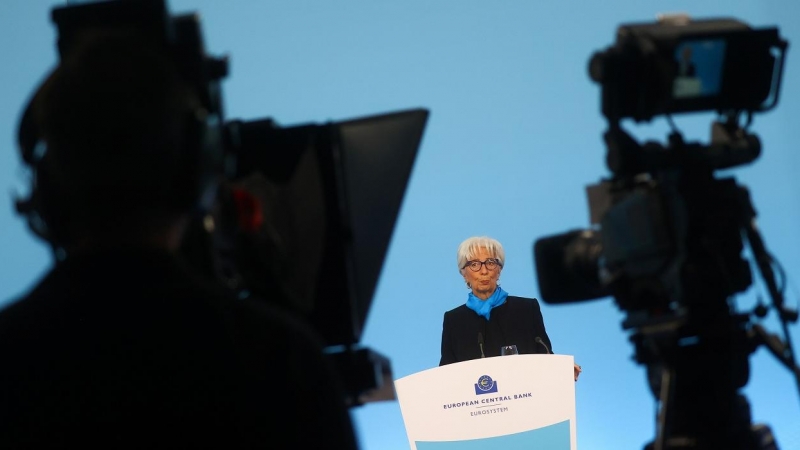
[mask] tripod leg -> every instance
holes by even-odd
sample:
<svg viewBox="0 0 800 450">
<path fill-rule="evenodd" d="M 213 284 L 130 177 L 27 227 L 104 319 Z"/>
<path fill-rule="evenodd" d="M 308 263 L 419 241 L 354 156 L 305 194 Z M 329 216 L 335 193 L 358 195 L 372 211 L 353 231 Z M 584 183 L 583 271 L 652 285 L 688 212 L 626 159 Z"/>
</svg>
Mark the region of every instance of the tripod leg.
<svg viewBox="0 0 800 450">
<path fill-rule="evenodd" d="M 653 450 L 665 450 L 666 437 L 668 434 L 668 420 L 671 404 L 671 397 L 674 387 L 673 381 L 675 376 L 671 369 L 664 367 L 661 371 L 660 393 L 659 397 L 660 401 L 660 407 L 657 420 L 657 435 L 653 445 Z"/>
</svg>

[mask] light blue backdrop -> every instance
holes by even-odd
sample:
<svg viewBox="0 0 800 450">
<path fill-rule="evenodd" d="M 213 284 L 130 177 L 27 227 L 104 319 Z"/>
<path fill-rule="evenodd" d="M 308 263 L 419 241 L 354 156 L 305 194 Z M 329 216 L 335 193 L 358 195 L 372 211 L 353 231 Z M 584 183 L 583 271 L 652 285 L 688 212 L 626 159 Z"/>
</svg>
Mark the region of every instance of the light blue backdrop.
<svg viewBox="0 0 800 450">
<path fill-rule="evenodd" d="M 800 91 L 796 44 L 800 44 L 800 8 L 796 1 L 696 1 L 666 2 L 609 0 L 602 2 L 523 0 L 484 1 L 462 0 L 351 1 L 177 0 L 170 3 L 172 12 L 200 12 L 209 52 L 231 56 L 231 75 L 224 83 L 227 118 L 273 118 L 283 125 L 344 119 L 421 106 L 432 112 L 367 324 L 363 343 L 390 358 L 396 378 L 438 365 L 442 312 L 463 303 L 467 292 L 454 264 L 457 244 L 467 236 L 488 234 L 500 240 L 507 250 L 507 265 L 500 280 L 505 289 L 515 295 L 538 297 L 531 247 L 535 238 L 588 224 L 584 186 L 607 174 L 601 137 L 605 124 L 599 112 L 599 88 L 588 79 L 586 65 L 592 52 L 610 45 L 619 22 L 653 20 L 658 12 L 685 11 L 696 17 L 734 16 L 756 26 L 778 25 L 791 44 L 781 101 L 776 111 L 757 117 L 753 129 L 762 137 L 765 150 L 759 162 L 732 172 L 751 189 L 767 245 L 784 264 L 790 276 L 800 274 L 800 149 L 797 144 Z M 585 371 L 577 385 L 578 442 L 581 449 L 637 449 L 654 436 L 654 402 L 645 383 L 643 368 L 631 361 L 633 350 L 620 326 L 623 315 L 609 298 L 584 304 L 542 307 L 555 352 L 574 355 Z M 48 15 L 54 0 L 3 0 L 0 4 L 0 242 L 0 300 L 22 294 L 51 265 L 48 251 L 13 213 L 10 192 L 25 190 L 25 179 L 16 150 L 15 133 L 19 111 L 37 83 L 55 63 L 55 32 Z M 800 448 L 800 397 L 789 373 L 762 348 L 751 357 L 751 379 L 746 389 L 756 422 L 769 422 L 785 449 Z M 399 406 L 394 402 L 368 404 L 353 411 L 362 447 L 368 450 L 408 449 Z M 689 138 L 707 139 L 711 115 L 697 114 L 675 118 Z M 663 139 L 667 128 L 662 120 L 637 130 L 637 136 Z M 753 307 L 760 285 L 738 299 L 741 308 Z M 799 292 L 793 283 L 788 292 L 789 304 L 796 306 Z M 773 313 L 765 323 L 770 330 L 778 331 Z M 800 348 L 800 331 L 794 325 L 794 346 Z"/>
</svg>

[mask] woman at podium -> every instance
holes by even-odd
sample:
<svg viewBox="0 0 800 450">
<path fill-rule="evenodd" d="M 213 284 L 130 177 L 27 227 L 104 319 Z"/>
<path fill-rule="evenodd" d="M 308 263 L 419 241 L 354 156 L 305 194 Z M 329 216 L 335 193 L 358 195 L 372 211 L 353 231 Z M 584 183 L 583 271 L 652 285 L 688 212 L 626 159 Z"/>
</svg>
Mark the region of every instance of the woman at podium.
<svg viewBox="0 0 800 450">
<path fill-rule="evenodd" d="M 457 265 L 469 291 L 465 303 L 444 313 L 442 334 L 440 366 L 453 363 L 486 357 L 501 356 L 501 348 L 505 354 L 509 352 L 522 354 L 553 353 L 551 343 L 546 331 L 539 304 L 536 299 L 511 296 L 499 286 L 499 278 L 505 262 L 505 253 L 501 244 L 493 238 L 482 236 L 468 238 L 459 245 L 457 252 Z M 582 369 L 575 364 L 575 381 Z"/>
</svg>

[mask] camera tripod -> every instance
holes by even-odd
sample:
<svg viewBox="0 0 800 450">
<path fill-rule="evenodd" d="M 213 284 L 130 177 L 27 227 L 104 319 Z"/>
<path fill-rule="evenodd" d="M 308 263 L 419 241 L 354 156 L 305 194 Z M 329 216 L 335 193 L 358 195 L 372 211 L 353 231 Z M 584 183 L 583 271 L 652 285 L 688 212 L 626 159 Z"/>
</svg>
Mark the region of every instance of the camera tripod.
<svg viewBox="0 0 800 450">
<path fill-rule="evenodd" d="M 755 159 L 760 151 L 759 140 L 730 122 L 714 123 L 712 145 L 685 144 L 677 132 L 671 134 L 668 152 L 652 143 L 645 153 L 638 150 L 637 170 L 648 165 L 655 185 L 659 204 L 663 207 L 674 248 L 664 267 L 645 276 L 617 281 L 616 301 L 628 314 L 622 328 L 635 330 L 631 337 L 637 362 L 646 366 L 650 387 L 660 406 L 656 438 L 645 450 L 778 450 L 769 426 L 752 424 L 749 403 L 740 392 L 749 379 L 749 356 L 761 345 L 765 345 L 796 377 L 800 386 L 800 371 L 795 362 L 786 324 L 797 320 L 797 312 L 784 308 L 782 290 L 775 278 L 775 262 L 769 254 L 755 225 L 756 214 L 747 190 L 731 178 L 717 179 L 713 174 L 714 169 L 734 166 Z M 748 262 L 741 258 L 744 237 L 747 241 L 784 328 L 785 343 L 750 321 L 751 315 L 764 317 L 767 308 L 760 304 L 753 313 L 737 314 L 730 302 L 733 295 L 744 290 L 753 283 Z M 610 161 L 632 161 L 612 154 Z M 615 145 L 608 149 L 625 150 L 626 145 Z"/>
<path fill-rule="evenodd" d="M 637 361 L 646 365 L 650 387 L 660 406 L 656 439 L 646 446 L 646 450 L 710 450 L 715 449 L 738 450 L 778 450 L 768 425 L 751 425 L 750 407 L 747 399 L 738 391 L 747 384 L 749 374 L 748 357 L 758 346 L 763 336 L 761 328 L 748 327 L 749 321 L 747 315 L 728 315 L 714 318 L 684 317 L 641 327 L 631 338 L 635 345 Z"/>
</svg>

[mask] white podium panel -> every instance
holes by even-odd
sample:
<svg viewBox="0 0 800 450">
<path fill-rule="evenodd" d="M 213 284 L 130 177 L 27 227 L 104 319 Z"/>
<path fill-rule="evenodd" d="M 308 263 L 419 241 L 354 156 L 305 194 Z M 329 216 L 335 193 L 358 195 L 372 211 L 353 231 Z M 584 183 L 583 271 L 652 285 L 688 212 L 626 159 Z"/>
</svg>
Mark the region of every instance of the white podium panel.
<svg viewBox="0 0 800 450">
<path fill-rule="evenodd" d="M 395 387 L 411 449 L 416 450 L 472 450 L 495 449 L 514 450 L 521 449 L 576 450 L 574 359 L 569 355 L 512 355 L 473 360 L 429 369 L 395 380 Z"/>
</svg>

